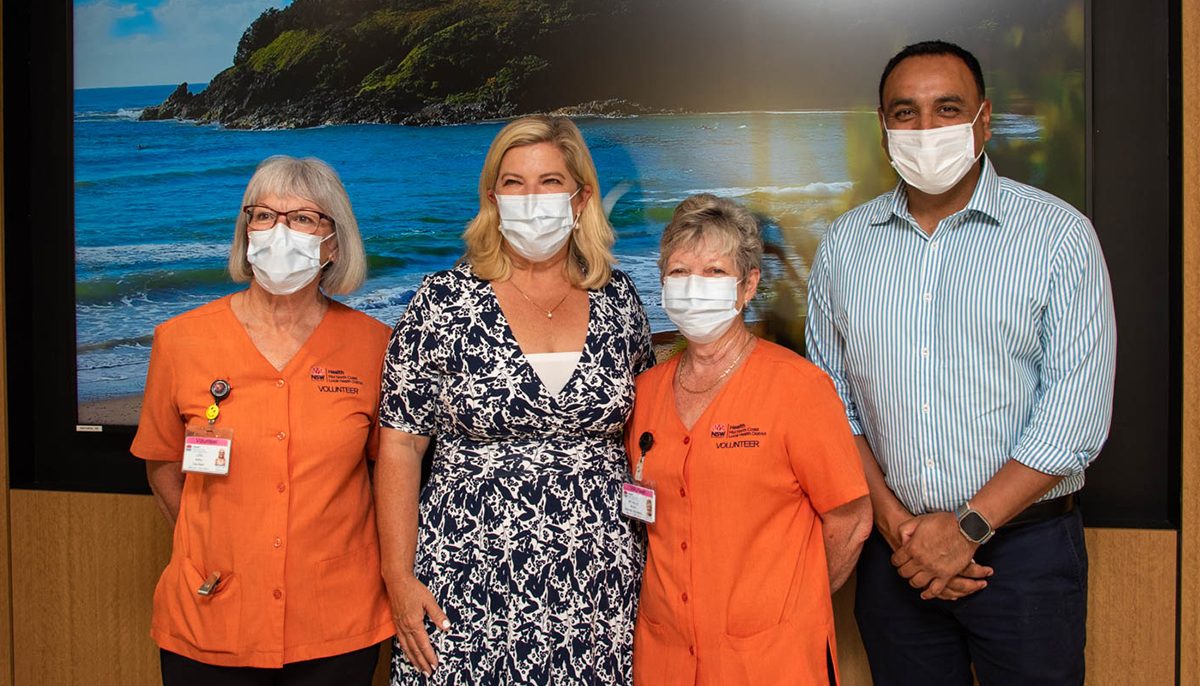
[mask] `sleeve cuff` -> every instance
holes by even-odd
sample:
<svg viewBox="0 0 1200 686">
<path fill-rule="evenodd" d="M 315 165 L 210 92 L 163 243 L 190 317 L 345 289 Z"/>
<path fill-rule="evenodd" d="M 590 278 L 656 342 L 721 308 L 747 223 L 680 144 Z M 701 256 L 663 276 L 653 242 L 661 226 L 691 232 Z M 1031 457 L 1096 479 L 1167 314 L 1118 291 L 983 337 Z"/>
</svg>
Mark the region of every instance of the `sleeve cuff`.
<svg viewBox="0 0 1200 686">
<path fill-rule="evenodd" d="M 425 427 L 400 419 L 391 419 L 381 416 L 379 422 L 381 428 L 396 430 L 415 435 L 427 436 L 431 436 L 435 433 L 429 427 Z"/>
<path fill-rule="evenodd" d="M 1082 474 L 1093 457 L 1086 452 L 1075 452 L 1035 439 L 1028 438 L 1021 440 L 1013 451 L 1011 458 L 1032 469 L 1049 475 L 1065 477 Z"/>
</svg>

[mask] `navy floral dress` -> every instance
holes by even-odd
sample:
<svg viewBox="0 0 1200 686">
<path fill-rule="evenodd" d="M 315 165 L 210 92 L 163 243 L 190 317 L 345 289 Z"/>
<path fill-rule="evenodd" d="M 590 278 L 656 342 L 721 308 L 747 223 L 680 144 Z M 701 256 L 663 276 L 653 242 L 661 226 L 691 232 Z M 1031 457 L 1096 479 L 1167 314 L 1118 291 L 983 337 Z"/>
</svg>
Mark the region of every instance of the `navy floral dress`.
<svg viewBox="0 0 1200 686">
<path fill-rule="evenodd" d="M 643 560 L 642 544 L 628 520 L 620 515 L 620 489 L 628 468 L 621 435 L 634 398 L 634 376 L 653 364 L 647 318 L 630 278 L 616 270 L 607 286 L 589 292 L 590 317 L 584 349 L 575 372 L 557 396 L 549 393 L 524 357 L 490 286 L 464 265 L 426 277 L 394 331 L 385 360 L 380 418 L 383 426 L 437 438 L 431 477 L 421 492 L 415 572 L 453 622 L 450 632 L 429 631 L 440 663 L 430 680 L 411 667 L 394 645 L 391 684 L 497 685 L 502 684 L 630 684 L 633 628 Z"/>
</svg>

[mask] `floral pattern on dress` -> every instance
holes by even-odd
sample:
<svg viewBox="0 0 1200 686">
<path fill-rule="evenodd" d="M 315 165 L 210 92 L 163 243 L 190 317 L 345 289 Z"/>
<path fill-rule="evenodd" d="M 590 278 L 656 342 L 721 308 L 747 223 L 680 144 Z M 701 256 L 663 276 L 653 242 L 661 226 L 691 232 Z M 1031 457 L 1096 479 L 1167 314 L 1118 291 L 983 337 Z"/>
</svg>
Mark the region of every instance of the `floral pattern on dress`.
<svg viewBox="0 0 1200 686">
<path fill-rule="evenodd" d="M 453 622 L 448 633 L 427 626 L 440 663 L 430 679 L 411 667 L 395 645 L 390 683 L 454 685 L 535 684 L 630 684 L 633 628 L 644 552 L 640 534 L 620 513 L 621 484 L 628 476 L 622 433 L 633 402 L 635 376 L 653 364 L 648 321 L 631 279 L 617 270 L 606 287 L 589 291 L 589 323 L 583 351 L 573 375 L 557 395 L 550 395 L 520 349 L 490 285 L 464 265 L 426 277 L 394 331 L 385 361 L 380 415 L 382 426 L 437 437 L 431 475 L 421 492 L 415 572 Z"/>
</svg>

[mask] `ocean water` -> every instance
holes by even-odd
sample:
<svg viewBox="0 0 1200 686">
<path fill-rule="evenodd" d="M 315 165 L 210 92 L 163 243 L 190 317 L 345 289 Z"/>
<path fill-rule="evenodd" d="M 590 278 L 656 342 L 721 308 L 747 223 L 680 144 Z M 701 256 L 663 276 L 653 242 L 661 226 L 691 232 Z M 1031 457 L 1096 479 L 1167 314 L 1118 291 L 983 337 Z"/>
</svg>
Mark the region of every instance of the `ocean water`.
<svg viewBox="0 0 1200 686">
<path fill-rule="evenodd" d="M 240 288 L 230 281 L 224 267 L 244 187 L 259 161 L 270 155 L 316 156 L 330 163 L 339 173 L 349 193 L 369 255 L 371 275 L 362 290 L 341 300 L 391 325 L 399 316 L 425 273 L 450 267 L 462 253 L 461 232 L 478 208 L 475 189 L 486 150 L 502 122 L 422 129 L 384 125 L 333 126 L 299 130 L 238 131 L 174 121 L 137 122 L 142 108 L 162 102 L 174 86 L 75 90 L 75 145 L 77 372 L 80 402 L 137 394 L 143 389 L 153 327 L 168 318 Z M 766 239 L 783 244 L 776 218 L 837 201 L 853 187 L 845 160 L 847 122 L 874 112 L 738 112 L 578 120 L 595 160 L 616 233 L 619 267 L 633 276 L 656 331 L 671 328 L 658 302 L 657 240 L 675 205 L 690 194 L 705 191 L 739 199 L 766 218 Z M 1037 139 L 1040 127 L 1035 117 L 1002 116 L 993 121 L 996 135 Z M 826 223 L 814 220 L 802 229 L 820 235 Z M 788 258 L 802 264 L 808 256 L 795 253 Z"/>
</svg>

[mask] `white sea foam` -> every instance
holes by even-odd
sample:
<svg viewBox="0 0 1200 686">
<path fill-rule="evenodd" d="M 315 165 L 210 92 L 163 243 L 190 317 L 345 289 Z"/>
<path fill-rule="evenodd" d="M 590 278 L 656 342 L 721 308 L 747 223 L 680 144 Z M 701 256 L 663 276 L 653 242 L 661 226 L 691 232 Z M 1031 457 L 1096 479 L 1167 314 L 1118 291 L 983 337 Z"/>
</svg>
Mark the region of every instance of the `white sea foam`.
<svg viewBox="0 0 1200 686">
<path fill-rule="evenodd" d="M 1037 139 L 1041 137 L 1044 127 L 1044 123 L 1041 117 L 1037 116 L 1006 114 L 993 114 L 991 121 L 992 133 L 1010 138 L 1029 139 Z"/>
<path fill-rule="evenodd" d="M 663 204 L 672 204 L 680 202 L 689 196 L 702 193 L 709 193 L 720 197 L 739 198 L 754 195 L 764 195 L 772 197 L 832 197 L 848 192 L 853 186 L 853 181 L 839 181 L 837 182 L 813 182 L 799 186 L 767 186 L 702 188 L 683 191 L 684 195 L 679 197 L 678 192 L 649 190 L 642 193 L 647 196 L 667 195 L 669 197 L 648 197 L 653 202 Z"/>
<path fill-rule="evenodd" d="M 76 262 L 78 266 L 89 268 L 163 264 L 191 260 L 205 260 L 228 257 L 229 243 L 180 242 L 167 244 L 147 244 L 100 246 L 76 246 Z"/>
<path fill-rule="evenodd" d="M 824 197 L 844 193 L 852 188 L 854 182 L 848 181 L 838 182 L 814 182 L 799 186 L 765 186 L 743 187 L 724 187 L 708 189 L 694 189 L 686 191 L 689 195 L 700 193 L 710 193 L 723 197 L 742 197 L 750 195 L 791 196 L 807 196 Z"/>
</svg>

